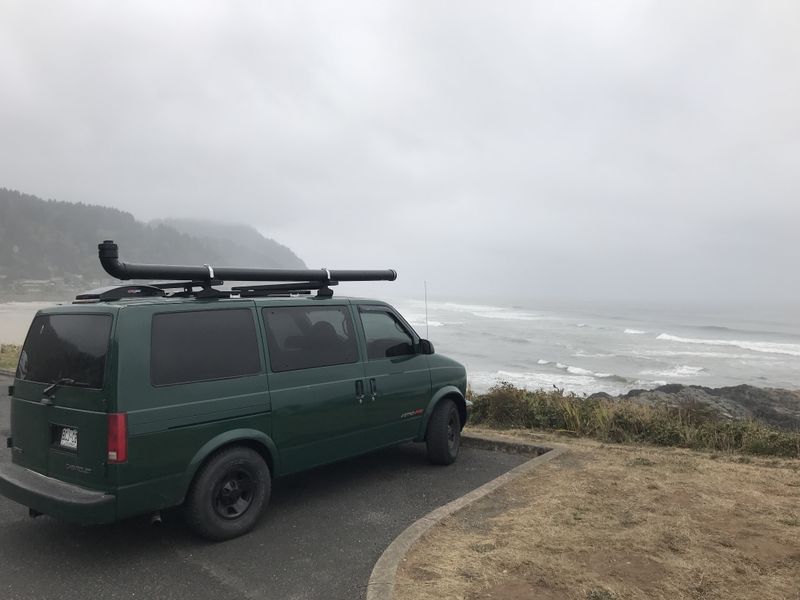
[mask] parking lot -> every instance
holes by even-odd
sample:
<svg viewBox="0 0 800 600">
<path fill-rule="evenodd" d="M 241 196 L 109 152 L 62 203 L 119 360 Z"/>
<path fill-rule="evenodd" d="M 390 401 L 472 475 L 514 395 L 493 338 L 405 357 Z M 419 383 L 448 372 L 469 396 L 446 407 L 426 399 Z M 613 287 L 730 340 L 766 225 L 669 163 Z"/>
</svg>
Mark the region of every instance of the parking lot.
<svg viewBox="0 0 800 600">
<path fill-rule="evenodd" d="M 215 545 L 190 536 L 175 514 L 165 514 L 162 526 L 152 526 L 146 517 L 109 526 L 84 528 L 58 522 L 48 517 L 29 519 L 26 508 L 0 497 L 0 596 L 9 599 L 162 598 L 221 599 L 330 600 L 363 598 L 372 566 L 389 543 L 414 520 L 523 462 L 526 457 L 464 447 L 458 461 L 450 467 L 434 467 L 427 462 L 424 445 L 404 445 L 275 481 L 271 504 L 256 530 L 248 536 Z M 0 377 L 0 461 L 11 460 L 4 443 L 9 425 L 8 377 Z"/>
</svg>

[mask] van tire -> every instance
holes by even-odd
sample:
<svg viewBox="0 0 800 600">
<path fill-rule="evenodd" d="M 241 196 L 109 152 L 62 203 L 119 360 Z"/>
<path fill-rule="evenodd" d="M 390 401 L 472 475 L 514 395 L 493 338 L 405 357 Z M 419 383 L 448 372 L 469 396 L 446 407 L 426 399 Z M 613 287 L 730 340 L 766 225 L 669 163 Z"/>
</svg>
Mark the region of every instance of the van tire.
<svg viewBox="0 0 800 600">
<path fill-rule="evenodd" d="M 184 509 L 185 518 L 190 528 L 200 536 L 213 541 L 222 541 L 242 535 L 253 529 L 269 500 L 271 489 L 270 471 L 265 461 L 255 450 L 240 445 L 222 450 L 210 458 L 201 468 L 190 489 Z"/>
<path fill-rule="evenodd" d="M 460 446 L 460 439 L 461 425 L 459 412 L 453 400 L 445 399 L 435 407 L 427 426 L 426 440 L 428 457 L 430 462 L 440 465 L 448 465 L 453 463 L 457 458 Z"/>
</svg>

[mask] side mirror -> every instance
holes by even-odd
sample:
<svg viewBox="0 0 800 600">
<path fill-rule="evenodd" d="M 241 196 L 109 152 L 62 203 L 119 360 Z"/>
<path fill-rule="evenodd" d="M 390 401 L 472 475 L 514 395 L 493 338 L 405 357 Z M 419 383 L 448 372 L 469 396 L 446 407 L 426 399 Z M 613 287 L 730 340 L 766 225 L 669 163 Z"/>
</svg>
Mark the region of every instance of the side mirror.
<svg viewBox="0 0 800 600">
<path fill-rule="evenodd" d="M 433 345 L 429 340 L 425 339 L 420 339 L 419 344 L 419 349 L 421 354 L 434 354 L 434 349 Z"/>
</svg>

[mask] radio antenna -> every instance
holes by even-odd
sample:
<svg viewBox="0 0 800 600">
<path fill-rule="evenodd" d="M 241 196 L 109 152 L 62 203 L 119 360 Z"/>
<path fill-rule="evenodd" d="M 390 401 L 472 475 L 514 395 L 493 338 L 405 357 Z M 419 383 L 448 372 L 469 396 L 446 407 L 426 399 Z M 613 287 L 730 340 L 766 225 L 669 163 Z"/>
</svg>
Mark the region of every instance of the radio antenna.
<svg viewBox="0 0 800 600">
<path fill-rule="evenodd" d="M 427 291 L 427 282 L 428 281 L 424 280 L 424 293 L 425 311 L 426 333 L 426 338 L 430 339 L 429 338 L 429 333 L 428 314 Z"/>
</svg>

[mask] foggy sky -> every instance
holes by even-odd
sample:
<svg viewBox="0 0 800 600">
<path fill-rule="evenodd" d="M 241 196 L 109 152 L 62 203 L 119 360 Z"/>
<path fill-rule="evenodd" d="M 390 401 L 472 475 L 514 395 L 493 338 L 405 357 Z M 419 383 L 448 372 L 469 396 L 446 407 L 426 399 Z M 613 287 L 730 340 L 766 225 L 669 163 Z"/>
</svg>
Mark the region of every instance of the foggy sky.
<svg viewBox="0 0 800 600">
<path fill-rule="evenodd" d="M 795 1 L 436 2 L 35 2 L 1 0 L 0 13 L 0 185 L 43 197 L 116 206 L 142 219 L 189 216 L 248 223 L 295 250 L 309 266 L 334 268 L 393 267 L 401 274 L 395 290 L 417 293 L 426 279 L 433 294 L 561 300 L 574 303 L 598 301 L 794 304 L 800 292 L 800 108 L 800 5 Z"/>
</svg>

